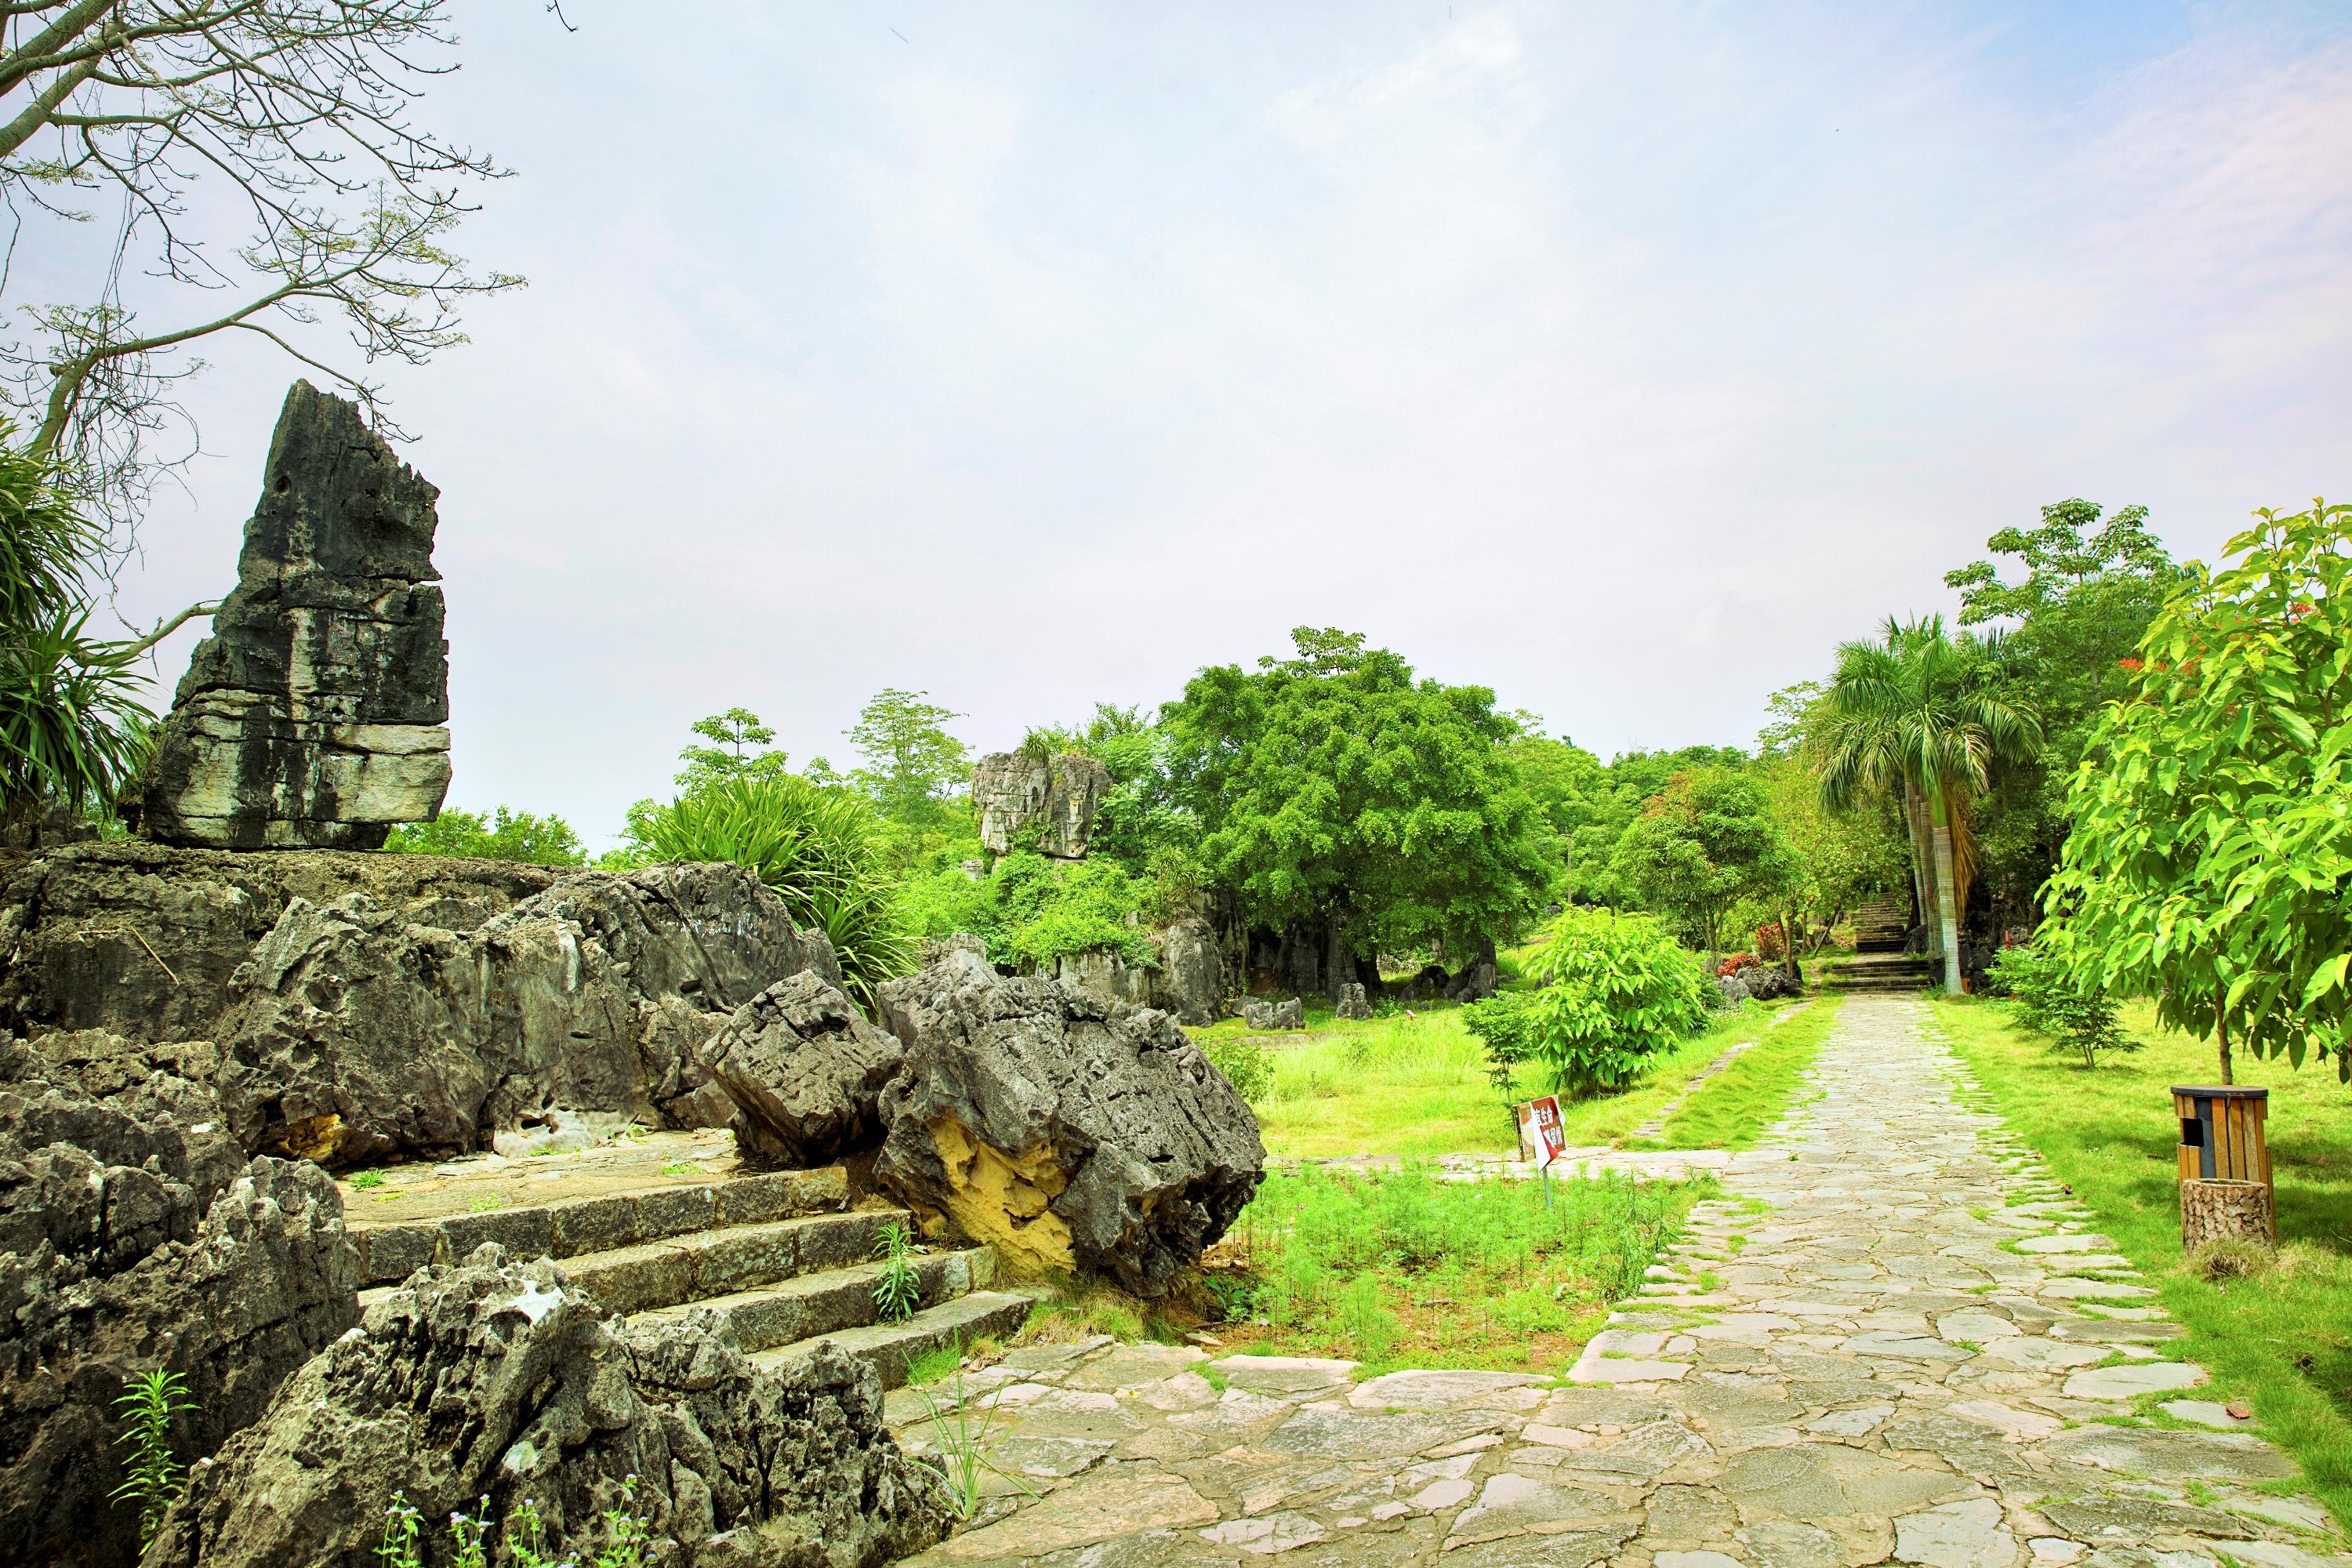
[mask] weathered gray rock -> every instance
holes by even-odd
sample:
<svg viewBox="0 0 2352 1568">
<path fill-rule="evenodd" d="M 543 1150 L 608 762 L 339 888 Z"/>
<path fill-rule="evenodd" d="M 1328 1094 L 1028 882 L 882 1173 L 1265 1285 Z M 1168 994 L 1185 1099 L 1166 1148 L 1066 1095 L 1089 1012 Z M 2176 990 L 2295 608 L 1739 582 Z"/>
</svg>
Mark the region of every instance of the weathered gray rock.
<svg viewBox="0 0 2352 1568">
<path fill-rule="evenodd" d="M 1745 987 L 1749 996 L 1759 1001 L 1771 1001 L 1801 994 L 1801 986 L 1780 967 L 1759 963 L 1750 963 L 1742 966 L 1733 977 Z"/>
<path fill-rule="evenodd" d="M 352 405 L 298 381 L 288 395 L 270 448 L 263 495 L 246 529 L 236 584 L 214 615 L 212 634 L 197 646 L 142 779 L 124 805 L 142 832 L 159 842 L 245 848 L 271 847 L 378 847 L 392 824 L 436 817 L 450 778 L 443 596 L 431 559 L 438 491 L 399 460 Z"/>
<path fill-rule="evenodd" d="M 1374 1015 L 1364 987 L 1360 983 L 1349 983 L 1341 987 L 1341 994 L 1335 1006 L 1335 1016 L 1342 1019 L 1363 1020 L 1371 1018 Z"/>
<path fill-rule="evenodd" d="M 960 954 L 881 988 L 881 1021 L 904 1043 L 909 1069 L 887 1103 L 890 1130 L 875 1170 L 878 1180 L 934 1227 L 951 1222 L 971 1237 L 991 1242 L 1017 1268 L 1098 1272 L 1139 1296 L 1160 1296 L 1230 1225 L 1261 1180 L 1265 1156 L 1254 1114 L 1202 1052 L 1163 1012 L 1114 1007 L 1046 980 L 1003 978 L 970 954 Z"/>
<path fill-rule="evenodd" d="M 1450 978 L 1444 985 L 1444 994 L 1448 999 L 1462 1002 L 1484 1000 L 1496 993 L 1498 968 L 1491 959 L 1473 959 L 1458 974 Z"/>
<path fill-rule="evenodd" d="M 879 1144 L 885 1131 L 881 1116 L 882 1093 L 905 1063 L 898 1039 L 872 1026 L 838 988 L 814 973 L 803 973 L 774 984 L 735 1012 L 701 1047 L 700 1062 L 738 1107 L 733 1124 L 739 1148 L 751 1160 L 791 1167 L 810 1167 Z"/>
<path fill-rule="evenodd" d="M 798 931 L 778 898 L 740 867 L 709 864 L 659 866 L 628 873 L 577 872 L 467 932 L 415 924 L 357 893 L 321 906 L 296 900 L 257 947 L 221 1023 L 218 1083 L 230 1127 L 247 1149 L 289 1153 L 339 1164 L 404 1155 L 444 1155 L 486 1148 L 498 1131 L 542 1124 L 558 1112 L 637 1115 L 674 1126 L 724 1125 L 736 1107 L 697 1055 L 712 1031 L 772 984 L 806 970 L 837 984 L 840 972 L 823 935 Z"/>
<path fill-rule="evenodd" d="M 1247 1028 L 1254 1030 L 1273 1030 L 1276 1026 L 1276 1005 L 1271 999 L 1256 998 L 1245 998 L 1243 1003 L 1241 1015 Z"/>
<path fill-rule="evenodd" d="M 983 756 L 974 769 L 971 784 L 972 802 L 980 816 L 982 842 L 992 853 L 1005 854 L 1017 847 L 1034 847 L 1041 853 L 1059 858 L 1083 858 L 1087 852 L 1097 811 L 1109 789 L 1108 774 L 1100 763 L 1083 754 L 1064 752 L 1044 759 L 1025 750 Z"/>
<path fill-rule="evenodd" d="M 1735 1006 L 1750 997 L 1751 994 L 1743 980 L 1735 976 L 1717 976 L 1715 983 L 1717 994 L 1724 1006 Z"/>
<path fill-rule="evenodd" d="M 1223 964 L 1213 930 L 1198 917 L 1176 921 L 1166 930 L 1161 940 L 1162 962 L 1151 1004 L 1174 1015 L 1181 1024 L 1202 1026 L 1215 1022 L 1223 992 Z"/>
<path fill-rule="evenodd" d="M 297 898 L 321 905 L 358 891 L 406 922 L 466 931 L 553 885 L 563 872 L 538 866 L 432 856 L 325 851 L 239 852 L 176 847 L 126 840 L 71 847 L 0 868 L 0 1028 L 16 1031 L 104 1029 L 146 1042 L 212 1039 L 231 997 L 230 981 Z"/>
<path fill-rule="evenodd" d="M 1305 1026 L 1303 998 L 1292 997 L 1277 1003 L 1273 1009 L 1273 1027 L 1277 1030 L 1302 1030 Z"/>
<path fill-rule="evenodd" d="M 1140 1005 L 1150 1005 L 1155 989 L 1155 972 L 1148 966 L 1130 966 L 1121 953 L 1108 950 L 1093 950 L 1057 955 L 1053 967 L 1053 978 L 1075 989 L 1083 991 L 1109 1003 Z"/>
<path fill-rule="evenodd" d="M 952 1515 L 939 1472 L 907 1460 L 886 1429 L 877 1374 L 829 1342 L 772 1372 L 753 1367 L 719 1319 L 616 1327 L 547 1259 L 517 1265 L 487 1245 L 461 1265 L 427 1268 L 368 1310 L 360 1327 L 300 1370 L 255 1426 L 233 1438 L 170 1512 L 146 1568 L 373 1568 L 386 1509 L 398 1490 L 432 1523 L 487 1496 L 492 1519 L 503 1521 L 528 1498 L 545 1522 L 549 1556 L 587 1561 L 600 1542 L 598 1514 L 619 1506 L 649 1518 L 656 1559 L 690 1568 L 870 1568 L 940 1540 Z"/>
<path fill-rule="evenodd" d="M 5 1560 L 66 1565 L 128 1564 L 138 1555 L 135 1512 L 108 1500 L 122 1478 L 115 1403 L 127 1374 L 159 1369 L 182 1373 L 195 1406 L 173 1424 L 173 1445 L 183 1460 L 211 1454 L 230 1432 L 254 1420 L 287 1377 L 357 1320 L 358 1257 L 345 1237 L 336 1185 L 315 1167 L 245 1156 L 226 1132 L 217 1102 L 200 1083 L 143 1068 L 136 1045 L 112 1037 L 60 1035 L 30 1046 L 0 1040 L 0 1541 Z M 207 1053 L 199 1046 L 185 1053 L 200 1068 Z"/>
</svg>

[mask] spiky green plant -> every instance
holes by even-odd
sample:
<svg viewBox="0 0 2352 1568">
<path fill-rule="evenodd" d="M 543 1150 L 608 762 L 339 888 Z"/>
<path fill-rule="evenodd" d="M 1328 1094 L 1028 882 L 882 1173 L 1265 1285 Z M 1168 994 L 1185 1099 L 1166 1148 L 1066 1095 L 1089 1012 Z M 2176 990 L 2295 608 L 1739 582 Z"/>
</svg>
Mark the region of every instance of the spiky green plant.
<svg viewBox="0 0 2352 1568">
<path fill-rule="evenodd" d="M 884 1264 L 873 1288 L 873 1297 L 878 1314 L 887 1322 L 902 1322 L 912 1317 L 919 1303 L 922 1285 L 913 1259 L 913 1239 L 908 1227 L 901 1222 L 893 1220 L 885 1225 L 876 1242 L 875 1254 Z"/>
<path fill-rule="evenodd" d="M 125 1427 L 114 1441 L 128 1451 L 125 1479 L 110 1495 L 113 1500 L 137 1503 L 142 1548 L 152 1542 L 164 1513 L 184 1487 L 185 1472 L 171 1447 L 171 1429 L 176 1415 L 194 1409 L 182 1374 L 159 1369 L 125 1378 L 124 1389 L 115 1402 L 125 1417 Z"/>
<path fill-rule="evenodd" d="M 893 874 L 881 837 L 881 825 L 869 803 L 855 794 L 790 774 L 721 779 L 651 813 L 643 833 L 647 849 L 656 860 L 730 861 L 750 869 L 780 896 L 798 924 L 824 932 L 838 956 L 845 988 L 869 1011 L 878 984 L 914 968 L 915 946 L 898 879 Z"/>
<path fill-rule="evenodd" d="M 1939 928 L 1947 992 L 1958 994 L 1958 921 L 1974 865 L 1968 811 L 1975 796 L 1988 787 L 1995 762 L 2025 755 L 2041 742 L 2037 715 L 2006 700 L 1993 686 L 2000 647 L 1996 640 L 1948 633 L 1940 616 L 1885 624 L 1880 640 L 1843 644 L 1834 679 L 1820 702 L 1816 768 L 1825 805 L 1842 811 L 1870 789 L 1896 793 L 1903 801 L 1923 904 Z"/>
</svg>

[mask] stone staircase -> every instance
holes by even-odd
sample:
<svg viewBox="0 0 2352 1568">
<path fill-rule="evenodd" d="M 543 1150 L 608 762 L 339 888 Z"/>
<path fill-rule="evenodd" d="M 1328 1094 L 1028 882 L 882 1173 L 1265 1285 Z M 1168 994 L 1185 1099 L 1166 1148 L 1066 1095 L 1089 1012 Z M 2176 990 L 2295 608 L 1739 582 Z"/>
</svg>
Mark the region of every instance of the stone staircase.
<svg viewBox="0 0 2352 1568">
<path fill-rule="evenodd" d="M 1846 993 L 1914 993 L 1934 984 L 1941 972 L 1931 959 L 1897 952 L 1859 953 L 1834 970 L 1828 984 L 1831 988 Z"/>
<path fill-rule="evenodd" d="M 456 1210 L 375 1216 L 364 1193 L 346 1193 L 346 1224 L 362 1256 L 362 1306 L 381 1298 L 423 1264 L 459 1260 L 484 1242 L 496 1242 L 514 1256 L 553 1258 L 570 1280 L 614 1314 L 658 1321 L 705 1310 L 722 1315 L 756 1362 L 772 1365 L 805 1353 L 824 1338 L 874 1363 L 887 1388 L 902 1384 L 908 1363 L 930 1352 L 987 1337 L 1008 1340 L 1024 1322 L 1035 1298 L 1021 1289 L 998 1289 L 994 1255 L 988 1247 L 923 1247 L 912 1259 L 921 1289 L 914 1314 L 902 1322 L 883 1322 L 873 1292 L 885 1267 L 875 1255 L 887 1225 L 911 1223 L 906 1211 L 856 1194 L 845 1168 L 732 1174 L 719 1180 L 581 1184 L 613 1189 L 564 1196 L 558 1178 L 543 1202 L 487 1204 L 494 1169 L 468 1182 L 466 1162 L 437 1169 L 457 1173 L 433 1194 L 394 1194 L 402 1208 Z"/>
<path fill-rule="evenodd" d="M 1901 953 L 1911 924 L 1906 909 L 1883 902 L 1864 906 L 1853 912 L 1853 921 L 1855 936 L 1855 950 L 1858 954 Z"/>
</svg>

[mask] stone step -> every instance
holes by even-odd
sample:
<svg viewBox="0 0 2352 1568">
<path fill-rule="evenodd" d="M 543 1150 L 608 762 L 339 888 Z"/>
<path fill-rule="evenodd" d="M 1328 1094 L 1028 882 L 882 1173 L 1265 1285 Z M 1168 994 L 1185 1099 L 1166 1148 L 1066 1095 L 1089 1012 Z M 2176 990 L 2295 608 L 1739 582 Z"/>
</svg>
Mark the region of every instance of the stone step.
<svg viewBox="0 0 2352 1568">
<path fill-rule="evenodd" d="M 706 1309 L 725 1318 L 745 1352 L 756 1352 L 873 1325 L 878 1318 L 874 1291 L 885 1268 L 880 1262 L 868 1262 L 803 1275 L 774 1283 L 653 1310 L 636 1315 L 639 1322 L 681 1321 Z M 920 1284 L 918 1310 L 930 1309 L 995 1283 L 994 1254 L 987 1247 L 926 1253 L 912 1259 Z"/>
<path fill-rule="evenodd" d="M 765 1367 L 775 1368 L 811 1352 L 819 1341 L 828 1340 L 875 1365 L 886 1389 L 904 1385 L 908 1364 L 919 1356 L 951 1345 L 969 1345 L 981 1337 L 1008 1340 L 1025 1321 L 1038 1297 L 1024 1291 L 976 1290 L 922 1310 L 902 1323 L 878 1323 L 811 1337 L 755 1353 L 751 1359 Z"/>
<path fill-rule="evenodd" d="M 692 1234 L 844 1210 L 850 1200 L 847 1175 L 839 1165 L 810 1170 L 761 1173 L 717 1182 L 674 1185 L 427 1217 L 373 1222 L 347 1202 L 346 1230 L 361 1250 L 362 1285 L 394 1284 L 425 1264 L 460 1260 L 484 1242 L 496 1242 L 514 1256 L 570 1258 Z"/>
</svg>

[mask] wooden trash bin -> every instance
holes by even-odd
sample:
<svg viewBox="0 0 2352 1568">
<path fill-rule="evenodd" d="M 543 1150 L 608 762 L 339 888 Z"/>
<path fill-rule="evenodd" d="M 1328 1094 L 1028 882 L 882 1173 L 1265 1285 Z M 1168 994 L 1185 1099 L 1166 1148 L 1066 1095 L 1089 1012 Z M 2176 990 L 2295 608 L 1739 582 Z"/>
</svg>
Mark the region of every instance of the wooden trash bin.
<svg viewBox="0 0 2352 1568">
<path fill-rule="evenodd" d="M 2275 1196 L 2265 1132 L 2267 1093 L 2266 1089 L 2215 1086 L 2173 1086 L 2172 1092 L 2181 1131 L 2178 1153 L 2183 1245 L 2189 1250 L 2215 1239 L 2240 1238 L 2275 1243 Z"/>
</svg>

